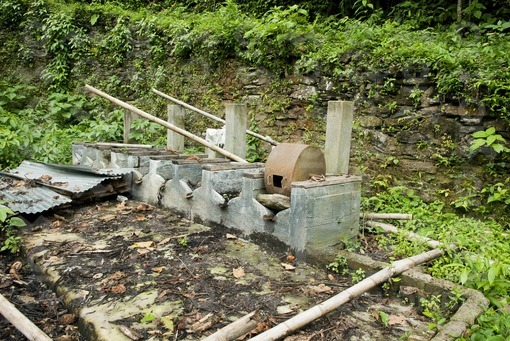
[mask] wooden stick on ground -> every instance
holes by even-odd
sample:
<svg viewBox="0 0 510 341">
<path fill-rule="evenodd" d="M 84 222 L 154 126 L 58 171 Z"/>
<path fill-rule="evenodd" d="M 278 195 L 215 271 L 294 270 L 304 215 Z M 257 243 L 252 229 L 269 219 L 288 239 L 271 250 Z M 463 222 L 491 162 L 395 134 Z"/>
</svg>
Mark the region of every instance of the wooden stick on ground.
<svg viewBox="0 0 510 341">
<path fill-rule="evenodd" d="M 257 328 L 258 324 L 260 321 L 260 315 L 257 311 L 253 311 L 219 330 L 201 341 L 229 341 L 237 339 L 237 338 L 246 334 L 256 328 Z"/>
<path fill-rule="evenodd" d="M 421 263 L 429 261 L 443 255 L 443 250 L 435 249 L 421 254 L 394 262 L 388 267 L 380 271 L 322 303 L 307 310 L 253 338 L 250 340 L 276 340 L 281 338 L 338 308 L 349 301 L 374 287 L 403 272 Z"/>
<path fill-rule="evenodd" d="M 34 324 L 24 315 L 12 304 L 2 295 L 0 293 L 0 313 L 12 324 L 24 335 L 30 340 L 45 341 L 51 341 L 52 339 Z"/>
<path fill-rule="evenodd" d="M 367 221 L 366 224 L 367 226 L 378 227 L 382 228 L 386 232 L 398 234 L 404 234 L 409 240 L 426 243 L 430 248 L 435 248 L 439 247 L 442 243 L 433 239 L 420 235 L 410 231 L 404 231 L 400 230 L 394 225 L 377 222 L 371 221 Z"/>
<path fill-rule="evenodd" d="M 391 213 L 360 213 L 360 218 L 367 219 L 385 219 L 404 220 L 412 220 L 412 214 Z"/>
</svg>

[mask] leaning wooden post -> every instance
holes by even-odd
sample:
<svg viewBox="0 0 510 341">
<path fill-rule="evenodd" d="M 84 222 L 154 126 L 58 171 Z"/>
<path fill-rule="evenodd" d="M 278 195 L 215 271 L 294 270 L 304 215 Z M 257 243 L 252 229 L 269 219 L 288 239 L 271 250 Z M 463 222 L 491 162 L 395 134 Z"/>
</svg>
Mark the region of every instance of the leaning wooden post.
<svg viewBox="0 0 510 341">
<path fill-rule="evenodd" d="M 87 84 L 86 83 L 85 89 L 108 100 L 113 103 L 131 111 L 134 113 L 151 121 L 159 124 L 178 133 L 195 141 L 205 146 L 218 152 L 226 157 L 238 162 L 247 163 L 247 161 L 228 151 L 221 148 L 210 143 L 204 139 L 189 132 L 181 128 L 175 126 L 171 124 L 166 121 L 154 116 L 147 113 L 141 110 L 106 93 Z"/>
<path fill-rule="evenodd" d="M 353 117 L 353 102 L 349 101 L 329 101 L 328 104 L 325 150 L 326 174 L 333 175 L 347 174 L 348 172 L 350 153 L 351 137 Z"/>
<path fill-rule="evenodd" d="M 31 321 L 24 315 L 11 303 L 2 295 L 0 293 L 0 313 L 20 331 L 28 340 L 32 340 L 51 341 L 52 339 L 40 329 Z"/>
<path fill-rule="evenodd" d="M 135 114 L 130 111 L 126 109 L 124 111 L 124 125 L 123 140 L 124 144 L 129 144 L 130 141 L 129 138 L 131 130 L 132 123 L 136 118 L 136 114 Z"/>
<path fill-rule="evenodd" d="M 247 105 L 239 103 L 227 103 L 226 106 L 225 145 L 225 149 L 240 157 L 245 158 L 246 154 L 246 139 L 247 117 Z"/>
<path fill-rule="evenodd" d="M 179 105 L 168 105 L 168 111 L 167 109 L 168 117 L 168 122 L 173 125 L 180 128 L 184 128 L 184 108 Z M 184 136 L 175 132 L 172 130 L 167 130 L 167 148 L 177 151 L 183 152 L 184 148 Z"/>
</svg>

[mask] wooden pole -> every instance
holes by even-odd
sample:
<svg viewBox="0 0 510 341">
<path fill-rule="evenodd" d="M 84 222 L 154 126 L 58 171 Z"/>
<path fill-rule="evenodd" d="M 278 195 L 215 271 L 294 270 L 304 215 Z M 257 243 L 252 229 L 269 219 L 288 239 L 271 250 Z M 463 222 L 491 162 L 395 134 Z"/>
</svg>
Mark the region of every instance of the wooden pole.
<svg viewBox="0 0 510 341">
<path fill-rule="evenodd" d="M 197 136 L 183 129 L 178 127 L 152 115 L 116 98 L 105 93 L 87 84 L 84 87 L 88 90 L 106 99 L 107 99 L 113 103 L 131 111 L 132 112 L 149 120 L 153 122 L 157 123 L 182 135 L 191 139 L 213 150 L 214 150 L 228 158 L 238 162 L 247 163 L 247 161 L 215 145 L 210 143 L 204 139 Z"/>
<path fill-rule="evenodd" d="M 218 122 L 225 124 L 226 121 L 218 117 L 204 111 L 182 101 L 181 101 L 153 88 L 152 91 L 162 97 L 167 99 L 188 109 L 203 115 Z M 269 143 L 276 146 L 278 143 L 271 139 L 270 137 L 264 136 L 247 129 L 246 133 Z"/>
<path fill-rule="evenodd" d="M 45 341 L 51 341 L 52 339 L 34 324 L 24 315 L 11 303 L 2 295 L 0 293 L 0 313 L 12 324 L 26 337 L 30 340 Z"/>
<path fill-rule="evenodd" d="M 361 213 L 359 218 L 370 219 L 385 219 L 404 220 L 412 220 L 412 214 L 391 213 Z"/>
<path fill-rule="evenodd" d="M 391 265 L 338 294 L 322 303 L 307 310 L 255 337 L 249 340 L 267 341 L 279 339 L 323 316 L 334 310 L 356 297 L 364 293 L 372 288 L 405 271 L 421 263 L 429 261 L 442 255 L 444 251 L 440 249 L 435 249 L 427 252 L 391 263 Z"/>
<path fill-rule="evenodd" d="M 201 341 L 230 341 L 235 340 L 240 337 L 248 333 L 257 327 L 260 320 L 260 315 L 257 311 L 253 311 L 219 330 Z"/>
</svg>

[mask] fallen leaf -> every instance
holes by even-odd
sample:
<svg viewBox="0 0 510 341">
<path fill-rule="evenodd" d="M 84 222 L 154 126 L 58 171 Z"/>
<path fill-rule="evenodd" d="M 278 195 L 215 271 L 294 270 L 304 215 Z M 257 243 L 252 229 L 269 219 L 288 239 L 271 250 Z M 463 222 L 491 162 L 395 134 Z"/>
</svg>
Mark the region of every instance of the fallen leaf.
<svg viewBox="0 0 510 341">
<path fill-rule="evenodd" d="M 330 281 L 334 281 L 335 277 L 331 274 L 328 274 L 328 278 Z"/>
<path fill-rule="evenodd" d="M 82 297 L 82 299 L 86 299 L 87 295 L 88 297 L 89 291 L 85 290 L 79 290 L 78 293 L 78 295 Z"/>
<path fill-rule="evenodd" d="M 291 263 L 295 260 L 296 257 L 290 253 L 289 253 L 286 258 L 286 262 Z"/>
<path fill-rule="evenodd" d="M 159 242 L 158 241 L 158 246 L 161 246 L 167 244 L 170 240 L 171 242 L 172 238 L 168 237 L 164 239 Z"/>
<path fill-rule="evenodd" d="M 137 249 L 137 253 L 140 255 L 144 255 L 148 254 L 151 250 L 147 249 L 139 249 L 141 248 Z"/>
<path fill-rule="evenodd" d="M 171 316 L 164 316 L 163 318 L 162 316 L 160 320 L 163 325 L 165 329 L 172 331 L 174 330 L 174 326 L 173 319 Z"/>
<path fill-rule="evenodd" d="M 54 227 L 61 227 L 62 224 L 61 221 L 58 220 L 53 222 L 50 224 Z"/>
<path fill-rule="evenodd" d="M 144 221 L 148 219 L 143 215 L 136 215 L 134 220 L 137 221 Z"/>
<path fill-rule="evenodd" d="M 56 256 L 52 256 L 48 258 L 48 261 L 51 262 L 58 262 L 62 259 L 60 257 Z"/>
<path fill-rule="evenodd" d="M 290 264 L 286 263 L 281 263 L 281 266 L 286 270 L 290 271 L 294 271 L 296 268 L 296 267 Z"/>
<path fill-rule="evenodd" d="M 293 312 L 293 306 L 289 304 L 290 305 L 278 306 L 277 309 L 277 313 L 280 315 L 288 314 Z"/>
<path fill-rule="evenodd" d="M 145 203 L 142 203 L 138 205 L 135 210 L 138 212 L 146 211 L 150 211 L 154 210 L 154 207 L 150 205 Z"/>
<path fill-rule="evenodd" d="M 110 292 L 114 294 L 123 294 L 126 290 L 125 286 L 122 283 L 115 286 L 111 287 Z"/>
<path fill-rule="evenodd" d="M 237 239 L 237 236 L 232 234 L 227 233 L 226 236 L 227 239 Z"/>
<path fill-rule="evenodd" d="M 102 273 L 98 273 L 92 276 L 93 279 L 98 279 L 104 276 L 103 275 Z"/>
<path fill-rule="evenodd" d="M 51 181 L 52 177 L 49 175 L 43 175 L 39 177 L 38 180 L 44 183 L 47 183 Z"/>
<path fill-rule="evenodd" d="M 68 325 L 76 323 L 77 317 L 75 314 L 63 314 L 59 319 L 59 323 L 63 325 Z"/>
<path fill-rule="evenodd" d="M 309 286 L 309 287 L 312 291 L 312 293 L 317 294 L 324 293 L 333 294 L 331 287 L 327 286 L 324 284 L 320 284 L 316 286 Z"/>
<path fill-rule="evenodd" d="M 123 325 L 119 325 L 118 328 L 123 334 L 132 340 L 137 340 L 141 339 L 141 337 L 138 333 L 127 327 Z"/>
<path fill-rule="evenodd" d="M 133 244 L 133 248 L 150 248 L 154 246 L 154 241 L 146 241 L 144 242 L 136 242 Z"/>
<path fill-rule="evenodd" d="M 25 295 L 19 295 L 18 294 L 17 299 L 21 301 L 25 304 L 33 303 L 37 301 L 36 300 L 34 297 Z"/>
<path fill-rule="evenodd" d="M 390 315 L 388 319 L 388 324 L 389 326 L 394 325 L 403 325 L 406 320 L 405 316 L 401 315 Z"/>
<path fill-rule="evenodd" d="M 118 280 L 125 277 L 125 274 L 122 272 L 118 271 L 116 272 L 110 276 L 109 275 L 108 279 L 113 280 Z"/>
<path fill-rule="evenodd" d="M 151 269 L 153 272 L 160 273 L 163 271 L 163 267 L 155 267 Z"/>
<path fill-rule="evenodd" d="M 99 218 L 100 221 L 104 222 L 108 222 L 113 220 L 116 219 L 116 216 L 112 214 L 109 214 L 105 215 Z"/>
<path fill-rule="evenodd" d="M 245 276 L 245 272 L 243 267 L 238 267 L 240 268 L 234 268 L 233 271 L 233 276 L 237 279 L 239 279 Z"/>
<path fill-rule="evenodd" d="M 66 218 L 57 214 L 53 214 L 53 217 L 57 219 L 57 220 L 61 220 L 66 221 Z"/>
</svg>

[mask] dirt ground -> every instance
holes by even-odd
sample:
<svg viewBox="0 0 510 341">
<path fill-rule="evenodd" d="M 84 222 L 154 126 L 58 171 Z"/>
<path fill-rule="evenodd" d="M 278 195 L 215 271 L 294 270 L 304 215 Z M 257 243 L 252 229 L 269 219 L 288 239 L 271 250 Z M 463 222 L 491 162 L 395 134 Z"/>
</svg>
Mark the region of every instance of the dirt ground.
<svg viewBox="0 0 510 341">
<path fill-rule="evenodd" d="M 45 250 L 42 260 L 62 265 L 58 285 L 77 289 L 84 293 L 83 302 L 73 301 L 70 305 L 75 308 L 94 302 L 95 305 L 126 300 L 144 291 L 155 290 L 158 295 L 154 303 L 178 302 L 173 311 L 158 312 L 150 310 L 113 320 L 125 336 L 138 340 L 200 339 L 251 311 L 258 310 L 263 318 L 257 328 L 243 338 L 254 335 L 290 318 L 300 311 L 323 301 L 351 286 L 350 279 L 296 261 L 293 255 L 285 250 L 266 247 L 255 253 L 247 252 L 251 244 L 237 236 L 236 232 L 219 227 L 207 228 L 171 213 L 139 202 L 112 200 L 98 203 L 62 209 L 40 216 L 27 230 L 28 234 L 67 235 L 79 236 L 80 240 L 60 242 L 48 239 L 43 245 L 28 248 L 29 255 Z M 395 301 L 377 292 L 363 295 L 290 336 L 285 340 L 388 340 L 415 335 L 415 340 L 428 339 L 429 334 L 418 325 L 426 325 L 424 318 L 411 306 L 391 309 Z M 68 311 L 53 292 L 40 282 L 26 264 L 19 268 L 19 260 L 2 254 L 0 264 L 0 292 L 51 337 L 57 340 L 87 340 L 89 336 L 78 333 L 76 311 Z M 19 340 L 24 338 L 4 318 L 0 317 L 0 340 Z M 393 323 L 384 325 L 379 321 L 380 311 L 384 311 Z"/>
</svg>

